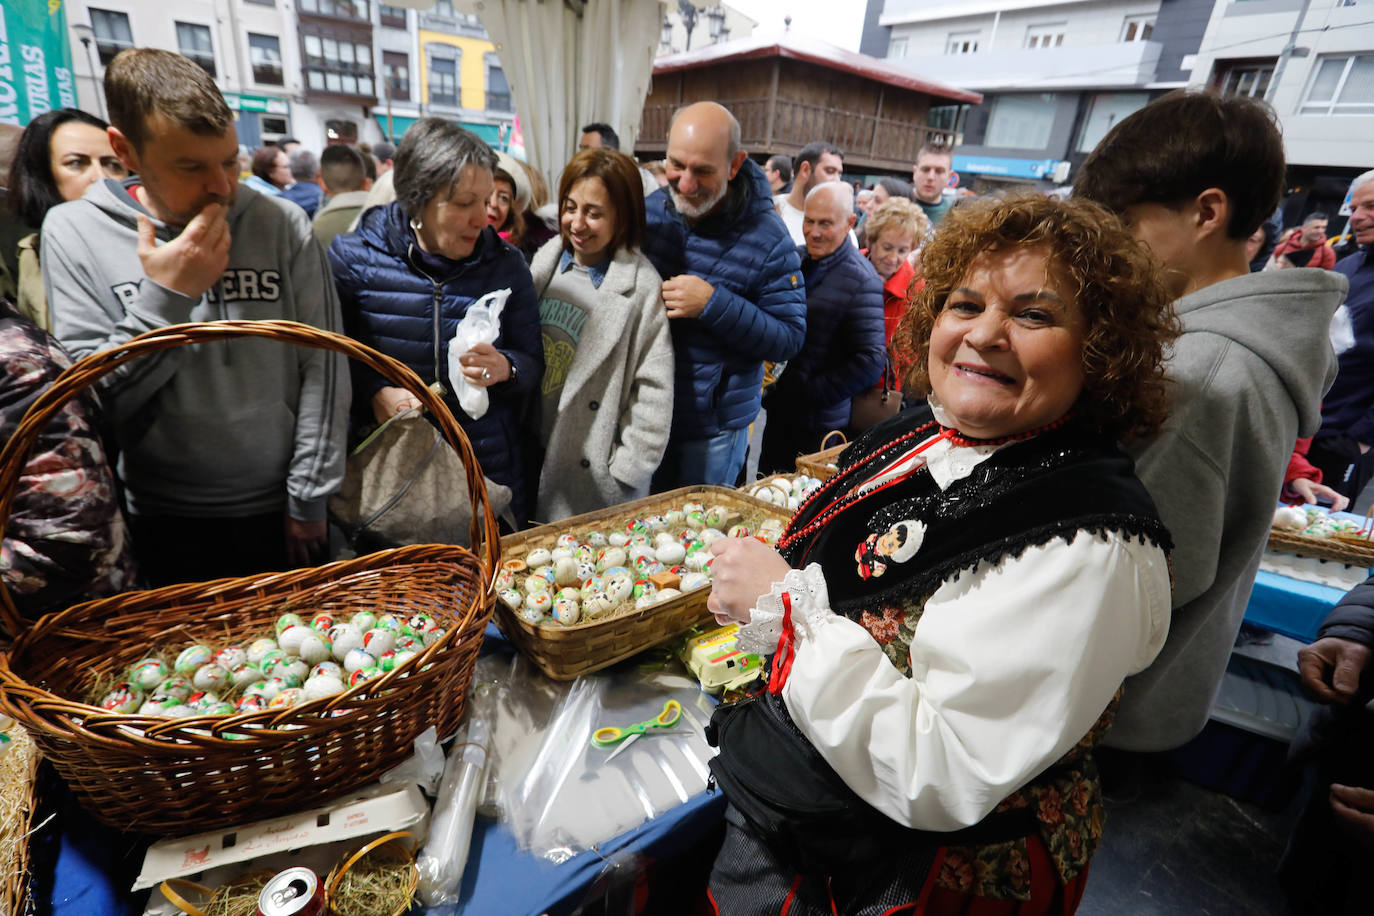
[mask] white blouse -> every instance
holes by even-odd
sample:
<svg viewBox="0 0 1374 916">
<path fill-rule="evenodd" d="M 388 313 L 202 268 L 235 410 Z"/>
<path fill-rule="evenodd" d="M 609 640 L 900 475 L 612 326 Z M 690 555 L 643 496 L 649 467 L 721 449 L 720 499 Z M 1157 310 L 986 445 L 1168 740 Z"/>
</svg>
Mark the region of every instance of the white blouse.
<svg viewBox="0 0 1374 916">
<path fill-rule="evenodd" d="M 910 644 L 911 678 L 903 677 L 864 627 L 831 611 L 822 571 L 817 563 L 791 572 L 760 600 L 740 640 L 772 652 L 780 630 L 782 590 L 789 592 L 796 635 L 795 661 L 782 695 L 798 727 L 849 786 L 868 803 L 907 827 L 953 831 L 980 822 L 999 802 L 1057 761 L 1094 725 L 1126 677 L 1145 668 L 1162 647 L 1170 620 L 1170 582 L 1164 551 L 1137 538 L 1081 532 L 1068 544 L 1061 537 L 994 563 L 985 562 L 940 586 L 926 603 Z M 933 476 L 942 488 L 965 475 L 996 449 L 952 447 L 943 442 L 928 452 Z"/>
</svg>

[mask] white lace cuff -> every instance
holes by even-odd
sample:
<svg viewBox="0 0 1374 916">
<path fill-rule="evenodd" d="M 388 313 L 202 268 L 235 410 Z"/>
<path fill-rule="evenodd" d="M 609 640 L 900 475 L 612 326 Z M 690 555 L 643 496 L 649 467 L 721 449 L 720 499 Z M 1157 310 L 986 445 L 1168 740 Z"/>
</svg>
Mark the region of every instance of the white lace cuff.
<svg viewBox="0 0 1374 916">
<path fill-rule="evenodd" d="M 832 615 L 829 603 L 827 586 L 819 564 L 813 563 L 801 570 L 790 569 L 782 580 L 773 584 L 769 594 L 760 597 L 748 623 L 741 626 L 737 646 L 742 652 L 766 655 L 775 652 L 781 634 L 784 609 L 782 598 L 784 591 L 790 596 L 793 624 L 798 638 L 810 638 L 820 622 Z"/>
</svg>

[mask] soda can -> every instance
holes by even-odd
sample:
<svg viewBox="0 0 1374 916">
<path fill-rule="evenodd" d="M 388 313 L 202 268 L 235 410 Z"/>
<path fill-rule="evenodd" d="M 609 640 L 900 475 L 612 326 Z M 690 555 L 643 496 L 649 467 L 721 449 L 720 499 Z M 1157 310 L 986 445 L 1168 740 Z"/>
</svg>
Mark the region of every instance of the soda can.
<svg viewBox="0 0 1374 916">
<path fill-rule="evenodd" d="M 293 867 L 274 876 L 264 887 L 259 897 L 258 906 L 259 916 L 326 916 L 324 884 L 313 871 L 306 867 Z"/>
</svg>

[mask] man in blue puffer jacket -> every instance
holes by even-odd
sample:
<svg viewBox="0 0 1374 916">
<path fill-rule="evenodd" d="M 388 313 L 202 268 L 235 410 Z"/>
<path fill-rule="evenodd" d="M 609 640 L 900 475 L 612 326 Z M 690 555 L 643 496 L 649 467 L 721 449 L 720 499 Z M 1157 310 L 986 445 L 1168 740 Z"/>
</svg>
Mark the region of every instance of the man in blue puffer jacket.
<svg viewBox="0 0 1374 916">
<path fill-rule="evenodd" d="M 688 106 L 676 113 L 669 132 L 666 168 L 669 185 L 647 198 L 647 238 L 644 251 L 664 279 L 663 292 L 676 352 L 674 415 L 669 445 L 653 484 L 656 491 L 697 484 L 734 485 L 744 463 L 749 425 L 759 413 L 764 360 L 784 361 L 798 353 L 804 340 L 806 303 L 798 256 L 786 228 L 774 210 L 769 185 L 761 169 L 740 148 L 740 125 L 723 106 L 705 101 Z"/>
<path fill-rule="evenodd" d="M 879 382 L 885 363 L 884 304 L 882 282 L 870 261 L 847 238 L 855 219 L 852 189 L 844 182 L 833 181 L 815 186 L 806 197 L 802 225 L 805 243 L 798 247 L 806 289 L 807 308 L 805 344 L 763 401 L 769 417 L 764 431 L 760 464 L 760 472 L 792 472 L 798 455 L 817 451 L 826 432 L 849 426 L 852 397 Z"/>
</svg>

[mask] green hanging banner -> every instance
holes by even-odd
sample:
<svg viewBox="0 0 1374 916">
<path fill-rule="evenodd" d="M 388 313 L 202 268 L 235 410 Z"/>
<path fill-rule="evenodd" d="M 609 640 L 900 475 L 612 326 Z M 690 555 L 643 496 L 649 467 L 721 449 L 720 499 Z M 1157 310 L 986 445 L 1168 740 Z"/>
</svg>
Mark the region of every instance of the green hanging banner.
<svg viewBox="0 0 1374 916">
<path fill-rule="evenodd" d="M 65 20 L 65 3 L 61 0 L 20 0 L 16 3 L 0 2 L 0 122 L 25 126 L 35 117 L 52 109 L 78 106 Z"/>
</svg>

